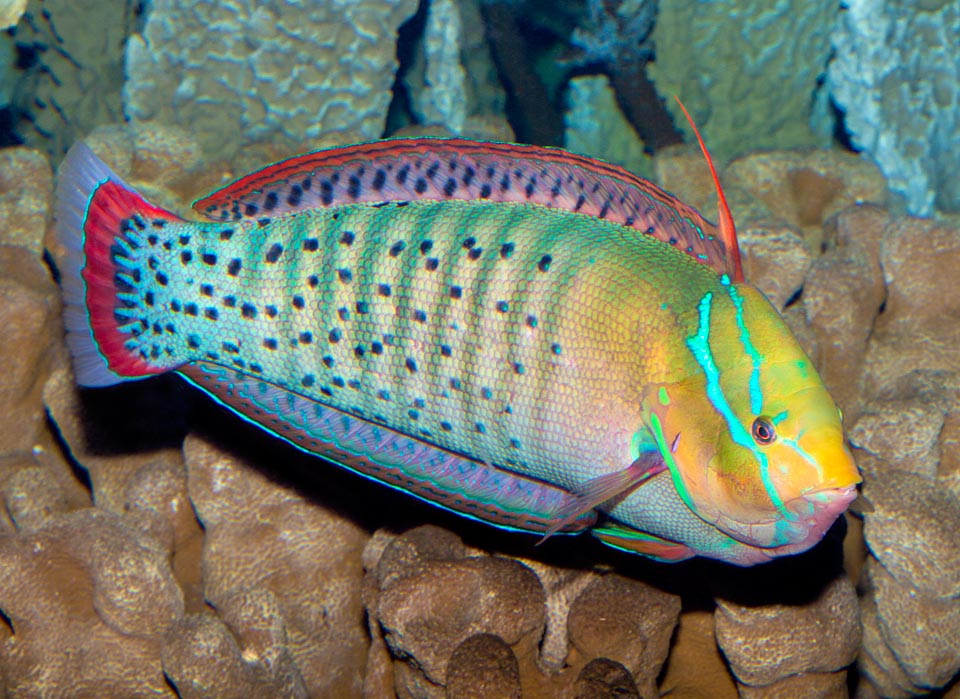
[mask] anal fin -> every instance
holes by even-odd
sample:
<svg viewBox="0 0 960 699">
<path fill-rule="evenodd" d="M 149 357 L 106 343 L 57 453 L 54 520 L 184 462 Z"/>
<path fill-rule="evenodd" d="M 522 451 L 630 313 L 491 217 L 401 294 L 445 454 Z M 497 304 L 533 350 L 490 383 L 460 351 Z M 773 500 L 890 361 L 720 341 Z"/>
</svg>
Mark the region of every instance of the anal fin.
<svg viewBox="0 0 960 699">
<path fill-rule="evenodd" d="M 556 512 L 570 510 L 576 498 L 565 490 L 443 449 L 326 405 L 253 376 L 212 363 L 195 362 L 176 370 L 186 379 L 235 413 L 306 452 L 325 458 L 368 478 L 386 484 L 456 513 L 508 529 L 542 534 L 555 524 Z M 565 533 L 586 530 L 596 522 L 596 513 L 588 511 L 569 519 L 562 528 Z"/>
</svg>

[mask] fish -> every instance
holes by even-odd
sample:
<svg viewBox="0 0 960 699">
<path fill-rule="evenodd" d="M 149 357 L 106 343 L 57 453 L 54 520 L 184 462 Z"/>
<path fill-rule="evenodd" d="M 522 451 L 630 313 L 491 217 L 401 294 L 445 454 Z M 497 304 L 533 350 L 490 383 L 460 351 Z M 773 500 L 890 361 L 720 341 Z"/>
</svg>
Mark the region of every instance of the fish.
<svg viewBox="0 0 960 699">
<path fill-rule="evenodd" d="M 450 138 L 390 139 L 296 155 L 240 179 L 193 203 L 200 220 L 188 220 L 145 200 L 82 143 L 74 144 L 58 171 L 55 212 L 66 336 L 78 385 L 96 388 L 173 372 L 243 419 L 310 454 L 445 509 L 501 528 L 546 537 L 590 532 L 608 546 L 672 563 L 699 555 L 746 567 L 805 550 L 816 544 L 855 497 L 860 477 L 845 442 L 840 411 L 776 308 L 744 278 L 733 221 L 710 156 L 697 133 L 719 195 L 718 226 L 655 184 L 614 165 L 554 148 Z"/>
</svg>

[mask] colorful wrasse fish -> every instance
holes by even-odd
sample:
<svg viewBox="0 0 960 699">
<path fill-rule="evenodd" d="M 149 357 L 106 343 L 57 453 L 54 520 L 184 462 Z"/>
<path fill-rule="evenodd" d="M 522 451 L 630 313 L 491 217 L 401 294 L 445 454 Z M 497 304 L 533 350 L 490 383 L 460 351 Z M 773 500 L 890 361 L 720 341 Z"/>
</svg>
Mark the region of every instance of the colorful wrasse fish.
<svg viewBox="0 0 960 699">
<path fill-rule="evenodd" d="M 589 530 L 612 546 L 670 561 L 703 555 L 746 566 L 812 547 L 855 496 L 859 476 L 845 446 L 839 413 L 810 362 L 774 308 L 755 288 L 743 282 L 732 220 L 722 196 L 720 229 L 661 189 L 617 167 L 554 149 L 450 139 L 385 140 L 297 156 L 247 176 L 194 204 L 211 222 L 186 221 L 142 199 L 80 143 L 71 150 L 60 170 L 56 211 L 69 343 L 79 384 L 97 387 L 174 371 L 238 414 L 298 447 L 453 511 L 510 529 L 545 534 Z"/>
</svg>

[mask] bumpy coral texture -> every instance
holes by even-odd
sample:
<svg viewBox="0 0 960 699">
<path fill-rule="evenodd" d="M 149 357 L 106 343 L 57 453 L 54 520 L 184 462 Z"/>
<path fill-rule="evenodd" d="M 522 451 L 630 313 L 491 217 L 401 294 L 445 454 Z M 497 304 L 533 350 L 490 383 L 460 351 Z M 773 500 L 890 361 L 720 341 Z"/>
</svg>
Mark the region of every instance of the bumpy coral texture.
<svg viewBox="0 0 960 699">
<path fill-rule="evenodd" d="M 960 7 L 954 2 L 939 0 L 912 3 L 899 0 L 851 0 L 845 2 L 831 39 L 836 52 L 829 68 L 828 86 L 832 98 L 844 112 L 845 125 L 857 147 L 878 164 L 890 182 L 890 187 L 905 196 L 908 211 L 919 216 L 929 216 L 935 208 L 950 212 L 960 212 L 960 184 L 956 175 L 960 154 L 954 143 L 960 120 Z"/>
<path fill-rule="evenodd" d="M 128 41 L 123 101 L 125 115 L 135 123 L 154 121 L 190 129 L 206 152 L 228 158 L 246 144 L 263 140 L 287 145 L 288 154 L 300 149 L 315 148 L 321 135 L 329 142 L 357 142 L 381 137 L 396 67 L 395 40 L 397 28 L 416 11 L 416 0 L 359 0 L 352 2 L 315 2 L 231 0 L 227 2 L 156 0 L 151 3 L 144 31 Z"/>
<path fill-rule="evenodd" d="M 815 108 L 826 110 L 826 105 L 814 103 L 811 97 L 830 57 L 830 32 L 837 5 L 830 0 L 779 2 L 752 0 L 748 2 L 699 2 L 695 0 L 676 0 L 661 3 L 651 37 L 657 54 L 647 70 L 660 95 L 679 95 L 693 116 L 719 162 L 744 153 L 746 149 L 768 148 L 775 149 L 829 144 L 829 134 L 814 134 L 809 124 Z M 679 128 L 686 130 L 686 122 L 671 99 L 667 103 Z"/>
</svg>

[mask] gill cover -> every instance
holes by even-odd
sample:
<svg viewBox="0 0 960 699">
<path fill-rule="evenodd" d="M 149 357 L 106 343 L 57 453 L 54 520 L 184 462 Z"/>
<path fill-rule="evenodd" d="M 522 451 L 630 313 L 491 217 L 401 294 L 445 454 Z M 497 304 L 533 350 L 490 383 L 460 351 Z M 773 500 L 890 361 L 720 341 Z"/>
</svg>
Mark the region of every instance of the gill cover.
<svg viewBox="0 0 960 699">
<path fill-rule="evenodd" d="M 775 309 L 760 292 L 747 284 L 733 284 L 725 276 L 719 285 L 701 298 L 692 318 L 693 333 L 686 337 L 683 350 L 691 372 L 679 382 L 651 387 L 644 403 L 647 426 L 655 438 L 681 498 L 697 515 L 739 541 L 761 547 L 779 547 L 819 538 L 839 512 L 830 504 L 844 500 L 844 507 L 859 476 L 844 442 L 839 412 L 811 363 Z"/>
</svg>

